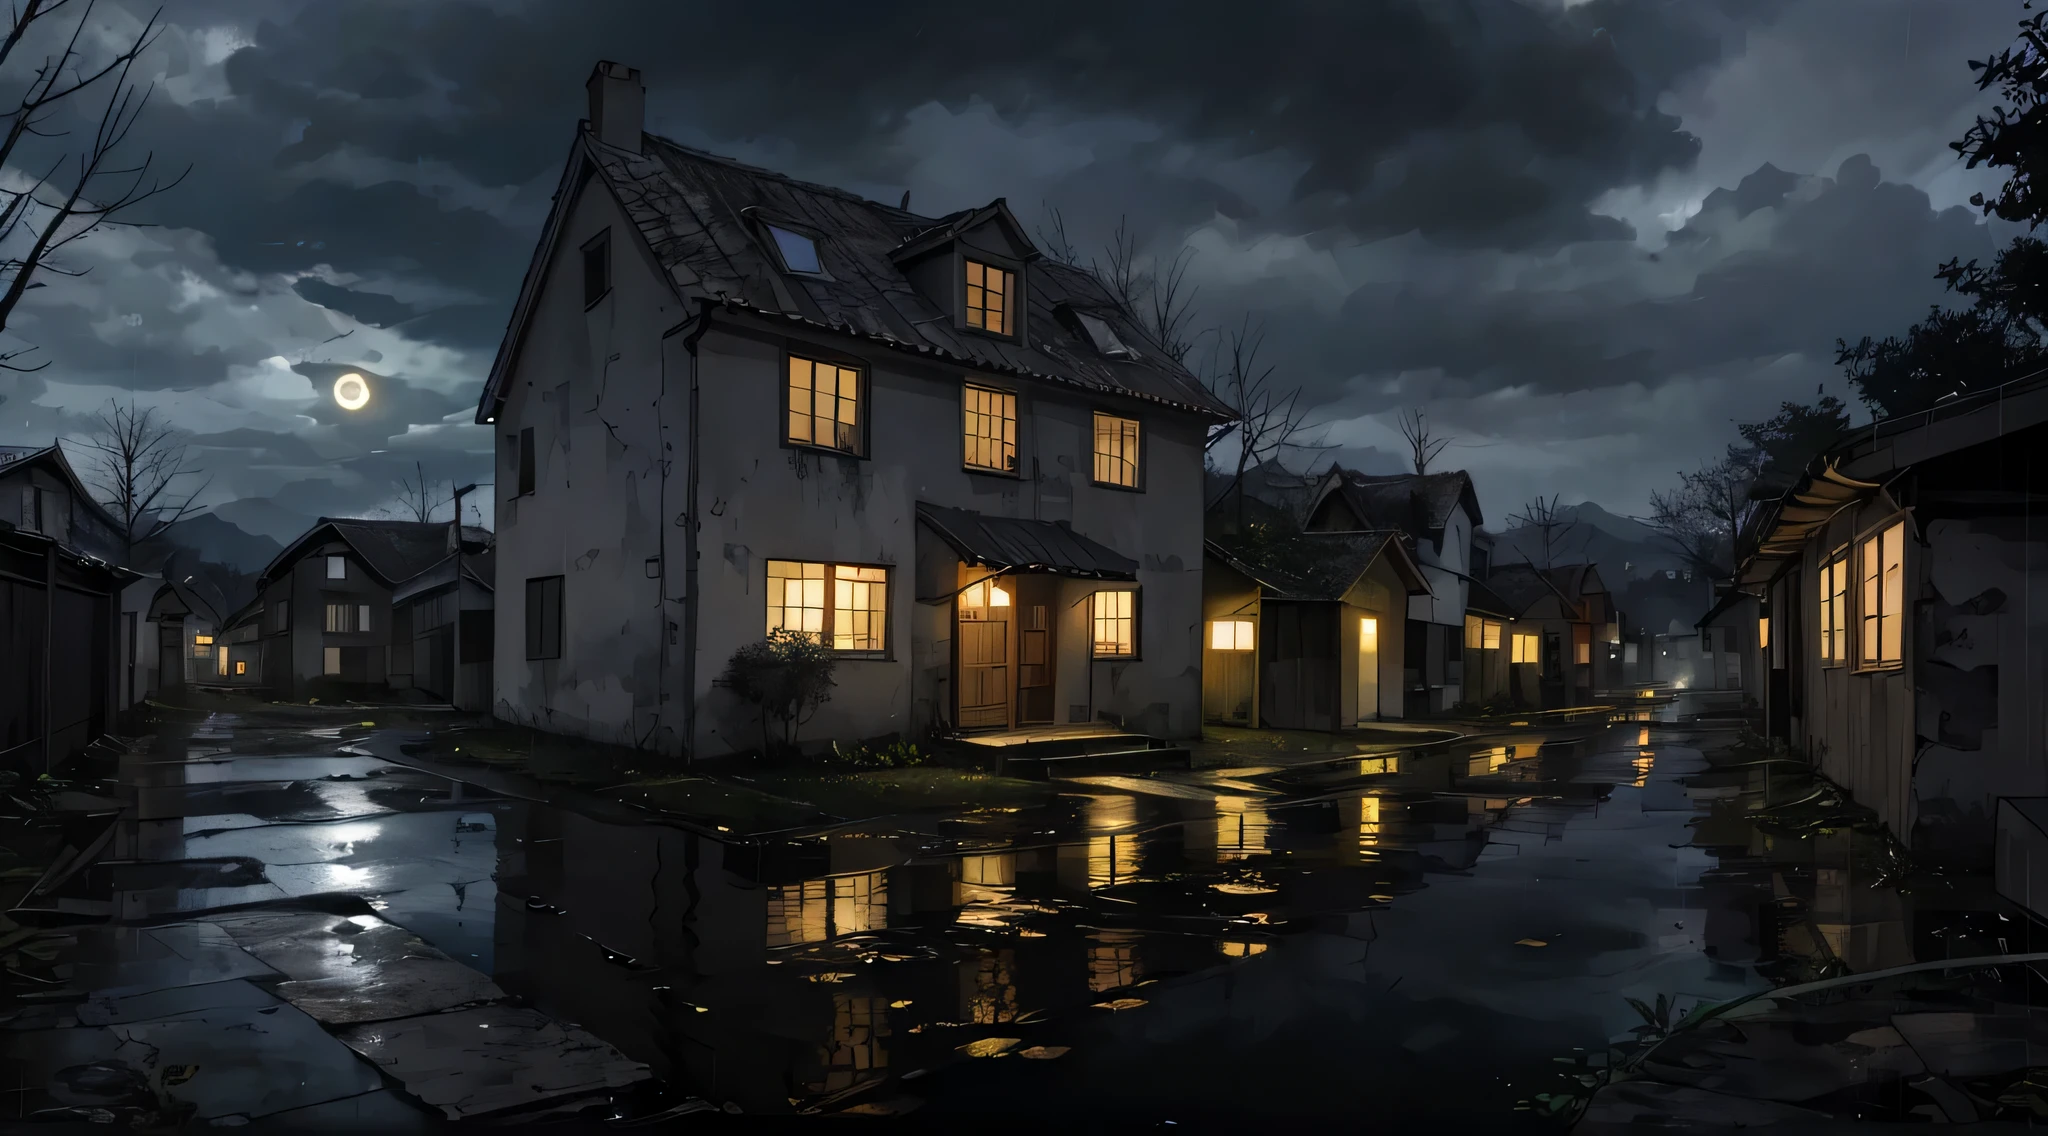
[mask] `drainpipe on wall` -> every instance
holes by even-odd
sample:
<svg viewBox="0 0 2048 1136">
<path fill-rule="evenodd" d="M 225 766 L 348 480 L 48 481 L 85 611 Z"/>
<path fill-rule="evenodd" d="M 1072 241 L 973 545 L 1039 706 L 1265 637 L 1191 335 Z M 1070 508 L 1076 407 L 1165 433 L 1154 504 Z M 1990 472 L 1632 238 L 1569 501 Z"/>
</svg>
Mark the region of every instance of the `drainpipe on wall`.
<svg viewBox="0 0 2048 1136">
<path fill-rule="evenodd" d="M 713 301 L 702 299 L 696 316 L 673 327 L 661 337 L 664 342 L 660 354 L 663 371 L 662 386 L 666 395 L 666 339 L 688 330 L 682 344 L 689 359 L 686 419 L 686 457 L 683 565 L 684 588 L 681 638 L 680 679 L 683 695 L 683 750 L 686 760 L 694 760 L 698 717 L 696 689 L 699 612 L 700 450 L 700 393 L 697 343 L 708 330 Z M 660 635 L 667 636 L 667 541 L 665 537 L 658 542 L 659 561 L 658 570 L 662 601 Z M 662 643 L 657 658 L 666 660 L 668 644 Z M 664 497 L 667 478 L 665 462 L 662 487 Z M 664 502 L 662 516 L 667 514 Z"/>
</svg>

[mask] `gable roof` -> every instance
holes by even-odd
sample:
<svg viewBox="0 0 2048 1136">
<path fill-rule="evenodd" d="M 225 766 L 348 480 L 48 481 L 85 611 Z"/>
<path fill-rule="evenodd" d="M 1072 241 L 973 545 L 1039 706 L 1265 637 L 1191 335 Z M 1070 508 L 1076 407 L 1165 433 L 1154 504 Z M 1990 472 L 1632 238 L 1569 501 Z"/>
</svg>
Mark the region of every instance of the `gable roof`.
<svg viewBox="0 0 2048 1136">
<path fill-rule="evenodd" d="M 1466 470 L 1421 474 L 1369 475 L 1332 464 L 1308 509 L 1312 518 L 1332 495 L 1341 499 L 1368 529 L 1396 529 L 1418 537 L 1442 532 L 1460 504 L 1467 509 L 1475 529 L 1484 523 L 1472 481 Z"/>
<path fill-rule="evenodd" d="M 1349 533 L 1307 533 L 1271 541 L 1249 541 L 1241 538 L 1221 537 L 1205 541 L 1205 551 L 1283 599 L 1334 601 L 1343 598 L 1382 556 L 1386 558 L 1411 594 L 1430 594 L 1429 586 L 1398 532 L 1386 531 Z"/>
<path fill-rule="evenodd" d="M 1543 571 L 1562 596 L 1575 602 L 1582 600 L 1589 591 L 1605 592 L 1606 588 L 1597 571 L 1597 567 L 1589 562 L 1554 566 Z"/>
<path fill-rule="evenodd" d="M 1772 581 L 1798 558 L 1806 540 L 1845 507 L 1876 495 L 1891 477 L 1913 465 L 1994 441 L 2006 435 L 2048 423 L 2048 371 L 1978 392 L 1944 400 L 1925 410 L 1879 420 L 1846 432 L 1838 443 L 1813 459 L 1786 491 L 1765 507 L 1745 537 L 1746 550 L 1735 574 L 1736 587 L 1756 587 Z"/>
<path fill-rule="evenodd" d="M 1475 578 L 1468 581 L 1466 609 L 1469 613 L 1498 616 L 1512 619 L 1522 614 L 1526 607 L 1517 607 L 1499 595 L 1484 581 Z"/>
<path fill-rule="evenodd" d="M 107 529 L 106 542 L 118 542 L 122 525 L 93 495 L 71 465 L 60 444 L 54 442 L 46 447 L 0 446 L 0 473 L 28 467 L 40 467 L 52 473 L 67 484 L 77 501 L 81 503 L 91 518 Z M 88 552 L 108 556 L 118 555 L 121 549 L 110 547 L 83 549 Z"/>
<path fill-rule="evenodd" d="M 323 517 L 311 528 L 278 553 L 260 575 L 262 581 L 274 580 L 279 572 L 305 556 L 310 549 L 334 540 L 344 541 L 383 586 L 390 588 L 419 574 L 450 555 L 448 549 L 450 522 L 425 522 Z M 472 526 L 464 526 L 465 538 L 475 531 Z"/>
<path fill-rule="evenodd" d="M 1091 273 L 1042 258 L 1029 269 L 1022 343 L 955 328 L 952 310 L 917 290 L 898 260 L 992 217 L 1016 228 L 1004 202 L 933 219 L 644 134 L 641 155 L 598 145 L 583 122 L 477 410 L 478 423 L 496 418 L 542 281 L 575 194 L 591 178 L 609 189 L 686 307 L 693 301 L 849 337 L 990 372 L 1020 376 L 1076 389 L 1137 399 L 1228 421 L 1231 411 L 1141 328 Z M 784 274 L 760 227 L 780 221 L 816 232 L 820 275 Z M 1139 357 L 1107 358 L 1081 328 L 1058 317 L 1062 307 L 1102 319 Z"/>
<path fill-rule="evenodd" d="M 1716 624 L 1719 619 L 1747 601 L 1755 601 L 1757 597 L 1732 589 L 1722 594 L 1718 601 L 1694 624 L 1695 628 L 1703 629 Z"/>
<path fill-rule="evenodd" d="M 447 552 L 441 559 L 394 587 L 390 601 L 395 605 L 453 586 L 456 579 L 456 554 Z M 465 552 L 461 560 L 461 576 L 488 593 L 495 592 L 495 549 L 478 552 Z"/>
<path fill-rule="evenodd" d="M 1490 590 L 1510 607 L 1515 616 L 1522 616 L 1545 598 L 1557 598 L 1568 611 L 1576 606 L 1570 598 L 1564 594 L 1544 571 L 1528 564 L 1497 565 L 1485 580 Z"/>
</svg>

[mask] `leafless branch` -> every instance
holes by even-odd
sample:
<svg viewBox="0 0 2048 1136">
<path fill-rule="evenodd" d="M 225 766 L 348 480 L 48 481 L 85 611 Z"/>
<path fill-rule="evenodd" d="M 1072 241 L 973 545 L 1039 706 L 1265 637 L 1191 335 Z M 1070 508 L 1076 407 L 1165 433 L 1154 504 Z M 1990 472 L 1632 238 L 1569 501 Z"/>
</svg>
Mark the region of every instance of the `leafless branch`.
<svg viewBox="0 0 2048 1136">
<path fill-rule="evenodd" d="M 1059 209 L 1048 204 L 1046 208 L 1047 224 L 1036 231 L 1039 242 L 1048 258 L 1071 267 L 1079 267 L 1079 254 L 1067 232 L 1062 213 Z"/>
<path fill-rule="evenodd" d="M 1400 419 L 1401 432 L 1410 446 L 1413 467 L 1417 475 L 1427 474 L 1429 465 L 1451 441 L 1449 437 L 1438 438 L 1432 436 L 1427 424 L 1425 412 L 1420 408 L 1412 408 L 1403 412 Z"/>
<path fill-rule="evenodd" d="M 148 104 L 155 85 L 131 82 L 134 65 L 162 33 L 158 9 L 126 46 L 93 71 L 80 68 L 80 41 L 95 9 L 92 0 L 85 0 L 60 53 L 43 58 L 14 107 L 0 116 L 6 127 L 0 138 L 0 169 L 15 163 L 17 149 L 25 137 L 60 137 L 40 127 L 60 105 L 96 86 L 109 87 L 91 138 L 76 151 L 54 161 L 33 184 L 21 190 L 0 190 L 0 242 L 26 228 L 27 251 L 0 262 L 0 331 L 6 331 L 21 300 L 40 274 L 83 275 L 84 269 L 68 270 L 53 261 L 67 247 L 105 226 L 138 226 L 143 223 L 122 218 L 124 213 L 181 183 L 191 168 L 168 179 L 153 176 L 154 153 L 145 153 L 138 162 L 122 162 L 116 158 Z M 0 65 L 7 61 L 32 25 L 66 8 L 75 0 L 23 0 L 0 44 Z M 70 184 L 52 194 L 61 176 Z"/>
<path fill-rule="evenodd" d="M 1747 498 L 1761 467 L 1760 451 L 1750 446 L 1729 446 L 1726 456 L 1693 472 L 1679 472 L 1679 485 L 1672 490 L 1653 492 L 1651 497 L 1652 515 L 1646 520 L 1688 565 L 1711 578 L 1725 575 L 1734 569 L 1737 537 L 1756 506 Z"/>
<path fill-rule="evenodd" d="M 1090 269 L 1128 314 L 1178 363 L 1185 363 L 1199 336 L 1191 333 L 1194 297 L 1199 290 L 1186 284 L 1186 276 L 1193 251 L 1182 247 L 1162 269 L 1148 268 L 1140 263 L 1137 239 L 1125 219 L 1121 219 L 1105 252 L 1105 260 L 1091 263 Z"/>
<path fill-rule="evenodd" d="M 1509 520 L 1537 530 L 1541 563 L 1536 566 L 1547 570 L 1554 566 L 1556 553 L 1563 545 L 1564 539 L 1578 523 L 1575 519 L 1566 519 L 1559 505 L 1557 495 L 1546 499 L 1539 497 L 1525 504 L 1522 513 L 1509 515 Z"/>
<path fill-rule="evenodd" d="M 1231 426 L 1212 432 L 1205 446 L 1211 450 L 1226 437 L 1238 439 L 1232 478 L 1207 505 L 1211 510 L 1236 493 L 1237 526 L 1245 525 L 1245 476 L 1249 471 L 1293 451 L 1325 448 L 1307 435 L 1318 427 L 1310 422 L 1310 411 L 1302 405 L 1300 386 L 1281 390 L 1273 383 L 1274 366 L 1258 361 L 1265 332 L 1247 317 L 1219 348 L 1209 385 L 1216 397 L 1231 409 L 1237 419 Z"/>
<path fill-rule="evenodd" d="M 434 489 L 438 487 L 425 479 L 421 463 L 415 462 L 415 476 L 401 479 L 398 485 L 404 510 L 417 522 L 431 521 L 433 511 L 442 503 L 450 499 L 435 496 Z"/>
<path fill-rule="evenodd" d="M 85 447 L 94 454 L 89 478 L 119 525 L 124 555 L 132 563 L 136 548 L 166 534 L 173 527 L 196 513 L 195 500 L 210 485 L 210 478 L 185 493 L 178 482 L 198 475 L 187 464 L 187 447 L 182 437 L 151 408 L 112 402 L 95 416 L 95 428 Z"/>
</svg>

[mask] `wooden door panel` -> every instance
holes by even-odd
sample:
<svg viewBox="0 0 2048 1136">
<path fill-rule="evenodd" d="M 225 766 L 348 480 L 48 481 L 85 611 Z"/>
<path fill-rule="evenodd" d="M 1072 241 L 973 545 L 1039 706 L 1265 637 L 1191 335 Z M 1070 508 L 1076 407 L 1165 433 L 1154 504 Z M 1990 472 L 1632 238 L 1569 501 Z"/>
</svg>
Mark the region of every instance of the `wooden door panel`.
<svg viewBox="0 0 2048 1136">
<path fill-rule="evenodd" d="M 959 666 L 959 724 L 964 728 L 1009 725 L 1008 622 L 1003 620 L 962 620 L 958 622 Z"/>
</svg>

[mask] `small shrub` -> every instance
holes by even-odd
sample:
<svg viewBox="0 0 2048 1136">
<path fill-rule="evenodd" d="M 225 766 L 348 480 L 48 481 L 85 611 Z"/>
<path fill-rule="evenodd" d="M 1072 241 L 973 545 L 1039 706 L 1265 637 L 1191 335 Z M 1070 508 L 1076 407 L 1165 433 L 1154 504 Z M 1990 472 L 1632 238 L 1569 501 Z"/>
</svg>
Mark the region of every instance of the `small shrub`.
<svg viewBox="0 0 2048 1136">
<path fill-rule="evenodd" d="M 739 648 L 730 659 L 723 682 L 742 699 L 758 710 L 764 754 L 794 750 L 798 731 L 832 695 L 836 659 L 822 644 L 804 633 L 778 628 L 765 639 Z M 776 738 L 770 726 L 780 727 L 780 739 Z"/>
<path fill-rule="evenodd" d="M 896 741 L 880 746 L 858 745 L 843 748 L 835 742 L 832 747 L 832 764 L 859 769 L 886 769 L 919 767 L 930 761 L 932 755 L 922 751 L 914 744 Z"/>
</svg>

